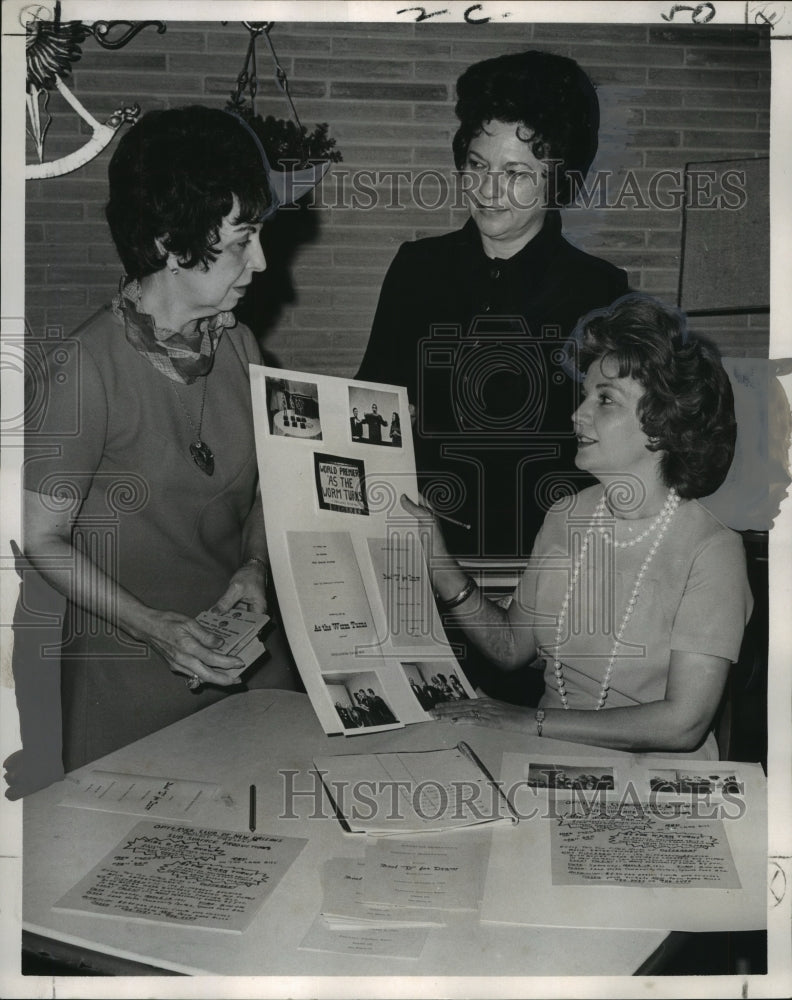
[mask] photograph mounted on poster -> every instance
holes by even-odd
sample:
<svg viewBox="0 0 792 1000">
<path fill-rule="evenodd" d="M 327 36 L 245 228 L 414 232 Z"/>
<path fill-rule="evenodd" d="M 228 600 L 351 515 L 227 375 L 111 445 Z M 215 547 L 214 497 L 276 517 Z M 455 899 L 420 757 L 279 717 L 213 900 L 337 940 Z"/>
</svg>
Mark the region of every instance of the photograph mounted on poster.
<svg viewBox="0 0 792 1000">
<path fill-rule="evenodd" d="M 395 447 L 402 447 L 401 415 L 398 394 L 377 388 L 372 389 L 355 386 L 349 386 L 350 433 L 351 441 L 358 443 Z"/>
<path fill-rule="evenodd" d="M 353 514 L 368 515 L 368 503 L 365 490 L 365 472 L 363 460 L 316 453 L 314 457 L 315 476 L 318 500 L 321 509 Z"/>
<path fill-rule="evenodd" d="M 348 672 L 324 675 L 328 693 L 345 729 L 370 728 L 398 724 L 399 720 L 383 695 L 382 685 L 376 673 L 370 671 L 358 672 Z"/>
<path fill-rule="evenodd" d="M 427 713 L 439 703 L 469 699 L 469 694 L 464 690 L 457 674 L 458 664 L 454 661 L 431 661 L 427 662 L 402 662 L 401 667 L 408 681 L 413 694 L 420 705 Z"/>
<path fill-rule="evenodd" d="M 317 384 L 286 379 L 267 377 L 266 382 L 270 434 L 288 437 L 311 440 L 322 440 L 322 432 Z"/>
</svg>

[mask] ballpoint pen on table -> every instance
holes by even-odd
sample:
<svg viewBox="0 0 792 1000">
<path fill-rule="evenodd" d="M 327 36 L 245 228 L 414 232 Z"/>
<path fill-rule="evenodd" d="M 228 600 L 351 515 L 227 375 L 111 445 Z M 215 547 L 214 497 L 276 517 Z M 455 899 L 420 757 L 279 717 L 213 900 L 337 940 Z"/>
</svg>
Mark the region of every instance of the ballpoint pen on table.
<svg viewBox="0 0 792 1000">
<path fill-rule="evenodd" d="M 249 787 L 249 829 L 251 833 L 256 831 L 256 786 L 252 783 Z"/>
</svg>

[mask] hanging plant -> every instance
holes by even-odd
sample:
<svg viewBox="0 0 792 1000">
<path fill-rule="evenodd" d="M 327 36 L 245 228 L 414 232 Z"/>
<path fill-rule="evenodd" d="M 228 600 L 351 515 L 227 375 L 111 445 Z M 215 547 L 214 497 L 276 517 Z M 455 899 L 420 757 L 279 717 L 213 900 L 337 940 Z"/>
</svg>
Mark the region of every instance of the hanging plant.
<svg viewBox="0 0 792 1000">
<path fill-rule="evenodd" d="M 276 169 L 299 169 L 321 162 L 339 162 L 343 159 L 341 151 L 336 148 L 336 140 L 329 135 L 328 123 L 318 123 L 310 133 L 304 125 L 269 115 L 265 117 L 255 113 L 243 98 L 241 105 L 229 100 L 229 105 L 247 122 L 257 135 L 272 166 Z"/>
<path fill-rule="evenodd" d="M 310 134 L 300 120 L 290 93 L 287 73 L 280 63 L 270 35 L 275 22 L 252 22 L 242 21 L 249 35 L 248 48 L 243 66 L 237 77 L 236 87 L 227 103 L 227 108 L 241 116 L 257 135 L 272 167 L 282 170 L 297 170 L 316 165 L 342 161 L 341 151 L 335 149 L 336 141 L 328 135 L 328 123 L 318 124 Z M 293 120 L 284 120 L 270 115 L 264 118 L 256 113 L 255 103 L 258 86 L 256 58 L 256 42 L 261 36 L 267 42 L 274 65 L 276 84 L 289 104 Z"/>
</svg>

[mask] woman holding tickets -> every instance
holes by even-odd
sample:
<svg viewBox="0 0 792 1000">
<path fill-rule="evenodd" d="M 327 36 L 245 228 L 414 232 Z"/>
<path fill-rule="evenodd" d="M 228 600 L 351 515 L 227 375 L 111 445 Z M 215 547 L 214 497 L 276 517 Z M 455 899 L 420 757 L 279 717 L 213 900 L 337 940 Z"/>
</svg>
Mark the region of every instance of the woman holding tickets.
<svg viewBox="0 0 792 1000">
<path fill-rule="evenodd" d="M 255 135 L 236 116 L 218 109 L 189 107 L 148 113 L 121 140 L 109 166 L 108 223 L 126 274 L 117 297 L 55 348 L 72 352 L 74 376 L 62 381 L 52 360 L 30 375 L 47 402 L 43 423 L 29 436 L 24 486 L 25 554 L 48 583 L 67 597 L 61 661 L 63 764 L 67 771 L 195 712 L 240 687 L 241 660 L 215 651 L 222 641 L 192 619 L 214 605 L 222 614 L 243 599 L 254 612 L 265 612 L 268 565 L 252 426 L 248 364 L 261 362 L 254 335 L 232 313 L 255 274 L 266 267 L 259 239 L 263 219 L 278 207 L 278 174 L 269 181 L 269 166 Z M 278 638 L 266 640 L 273 660 L 250 681 L 253 686 L 295 687 L 288 653 L 273 654 Z M 16 662 L 17 688 L 24 687 L 25 662 Z M 73 411 L 79 414 L 78 434 L 67 434 Z"/>
<path fill-rule="evenodd" d="M 529 51 L 479 62 L 464 72 L 457 82 L 459 128 L 453 140 L 453 154 L 470 212 L 469 222 L 459 231 L 402 245 L 385 278 L 370 338 L 357 378 L 406 386 L 416 413 L 415 444 L 420 487 L 441 509 L 472 529 L 448 527 L 447 544 L 457 556 L 528 556 L 557 481 L 568 480 L 573 468 L 574 443 L 568 423 L 574 406 L 571 384 L 558 362 L 558 351 L 582 314 L 608 304 L 628 291 L 624 272 L 573 247 L 563 236 L 559 209 L 572 201 L 598 150 L 599 104 L 591 81 L 573 60 L 545 52 Z"/>
<path fill-rule="evenodd" d="M 620 750 L 682 752 L 718 757 L 710 726 L 752 607 L 741 539 L 696 501 L 719 487 L 731 462 L 736 431 L 730 383 L 713 348 L 685 333 L 684 316 L 651 299 L 629 294 L 609 309 L 596 311 L 581 321 L 577 338 L 584 397 L 573 417 L 578 467 L 595 476 L 599 483 L 553 505 L 535 542 L 534 552 L 507 611 L 487 600 L 447 555 L 430 511 L 403 498 L 403 505 L 421 521 L 438 600 L 455 614 L 466 634 L 505 672 L 528 662 L 544 668 L 545 690 L 538 712 L 492 700 L 437 706 L 435 715 Z"/>
</svg>

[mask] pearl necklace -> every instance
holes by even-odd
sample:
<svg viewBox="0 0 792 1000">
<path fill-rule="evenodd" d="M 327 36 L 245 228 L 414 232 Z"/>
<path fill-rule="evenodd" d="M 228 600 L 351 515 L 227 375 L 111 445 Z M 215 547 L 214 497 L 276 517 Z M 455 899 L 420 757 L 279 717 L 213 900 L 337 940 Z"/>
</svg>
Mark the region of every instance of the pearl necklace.
<svg viewBox="0 0 792 1000">
<path fill-rule="evenodd" d="M 661 512 L 644 532 L 628 542 L 614 543 L 616 548 L 626 548 L 636 544 L 653 532 L 657 534 L 639 570 L 619 627 L 616 634 L 596 706 L 599 711 L 604 705 L 609 692 L 610 682 L 618 648 L 638 600 L 641 585 L 648 568 L 680 503 L 680 498 L 673 486 L 669 491 Z M 565 622 L 591 538 L 594 534 L 593 527 L 604 519 L 606 506 L 606 498 L 604 493 L 593 513 L 593 525 L 588 529 L 573 571 L 571 579 L 559 613 L 553 657 L 553 667 L 559 696 L 564 709 L 569 709 L 562 664 L 558 655 Z M 600 525 L 599 531 L 605 536 L 606 529 Z"/>
<path fill-rule="evenodd" d="M 673 487 L 668 492 L 666 499 L 660 512 L 642 533 L 626 541 L 618 541 L 604 525 L 599 527 L 600 535 L 607 544 L 612 544 L 614 548 L 621 549 L 632 547 L 642 541 L 654 532 L 663 521 L 668 519 L 669 514 L 675 510 L 681 500 Z M 604 495 L 593 514 L 596 522 L 604 519 L 606 503 Z"/>
</svg>

